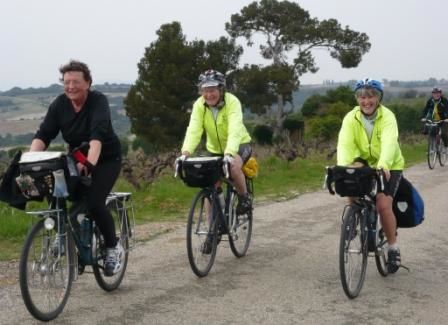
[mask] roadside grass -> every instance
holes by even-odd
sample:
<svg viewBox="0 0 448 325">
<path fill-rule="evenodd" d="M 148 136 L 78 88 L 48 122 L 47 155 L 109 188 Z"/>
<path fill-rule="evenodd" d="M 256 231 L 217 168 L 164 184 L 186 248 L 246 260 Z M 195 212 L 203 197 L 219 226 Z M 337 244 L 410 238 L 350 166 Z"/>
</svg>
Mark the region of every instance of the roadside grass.
<svg viewBox="0 0 448 325">
<path fill-rule="evenodd" d="M 259 159 L 260 168 L 258 177 L 254 179 L 255 204 L 266 201 L 287 200 L 307 192 L 311 192 L 321 188 L 324 180 L 324 166 L 335 165 L 335 157 L 328 160 L 325 154 L 313 153 L 306 159 L 299 158 L 294 161 L 289 162 L 273 156 Z M 198 189 L 185 186 L 180 180 L 173 177 L 173 171 L 168 169 L 157 181 L 138 190 L 121 178 L 115 186 L 115 191 L 126 192 L 132 192 L 134 206 L 137 225 L 163 221 L 186 221 L 189 207 L 194 196 Z M 20 211 L 0 203 L 0 244 L 2 248 L 0 252 L 0 260 L 14 259 L 18 258 L 25 236 L 35 219 Z M 402 144 L 402 149 L 406 162 L 406 168 L 425 161 L 426 142 L 422 140 L 416 144 Z M 32 202 L 27 205 L 27 210 L 46 208 L 44 203 Z"/>
</svg>

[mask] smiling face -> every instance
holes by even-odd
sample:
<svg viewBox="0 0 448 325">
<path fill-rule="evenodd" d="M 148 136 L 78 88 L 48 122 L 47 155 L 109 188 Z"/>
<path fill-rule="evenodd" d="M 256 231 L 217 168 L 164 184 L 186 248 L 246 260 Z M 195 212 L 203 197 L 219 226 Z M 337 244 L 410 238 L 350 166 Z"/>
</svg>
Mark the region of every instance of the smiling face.
<svg viewBox="0 0 448 325">
<path fill-rule="evenodd" d="M 213 107 L 215 107 L 219 102 L 221 98 L 221 91 L 219 87 L 205 87 L 201 89 L 201 94 L 203 97 L 208 106 Z"/>
<path fill-rule="evenodd" d="M 90 82 L 85 80 L 83 72 L 79 71 L 69 71 L 64 73 L 63 78 L 64 91 L 67 97 L 73 102 L 77 104 L 84 102 L 87 97 L 88 91 L 90 87 Z"/>
<path fill-rule="evenodd" d="M 377 91 L 375 89 L 363 88 L 364 89 L 359 89 L 356 93 L 356 99 L 360 107 L 363 114 L 369 116 L 370 116 L 375 113 L 375 112 L 379 105 L 380 104 L 381 94 Z"/>
</svg>

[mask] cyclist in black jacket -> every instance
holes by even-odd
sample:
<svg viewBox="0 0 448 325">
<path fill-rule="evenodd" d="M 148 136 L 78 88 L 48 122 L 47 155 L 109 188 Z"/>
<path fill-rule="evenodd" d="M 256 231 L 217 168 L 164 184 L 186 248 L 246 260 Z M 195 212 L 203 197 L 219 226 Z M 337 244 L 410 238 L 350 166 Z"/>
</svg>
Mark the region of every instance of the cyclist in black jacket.
<svg viewBox="0 0 448 325">
<path fill-rule="evenodd" d="M 442 90 L 435 86 L 432 90 L 432 96 L 427 101 L 425 106 L 423 110 L 421 119 L 424 123 L 425 120 L 439 121 L 441 120 L 445 121 L 441 124 L 442 134 L 442 139 L 445 146 L 448 146 L 448 99 L 442 95 Z M 427 134 L 428 130 L 425 129 L 423 133 Z"/>
<path fill-rule="evenodd" d="M 120 173 L 121 167 L 121 151 L 120 142 L 112 127 L 108 100 L 104 94 L 90 89 L 92 82 L 90 70 L 86 64 L 72 59 L 68 64 L 64 65 L 59 69 L 62 76 L 61 80 L 64 86 L 64 94 L 59 95 L 50 105 L 45 117 L 32 141 L 30 151 L 42 151 L 47 149 L 51 141 L 61 132 L 63 138 L 68 144 L 70 149 L 76 148 L 84 142 L 88 142 L 90 146 L 88 152 L 86 152 L 87 160 L 84 164 L 78 162 L 77 167 L 80 174 L 91 175 L 92 185 L 86 189 L 86 196 L 87 204 L 90 215 L 95 221 L 104 236 L 107 253 L 105 261 L 105 276 L 111 276 L 119 271 L 121 266 L 121 257 L 124 253 L 122 245 L 117 241 L 113 219 L 105 204 L 106 199 Z"/>
</svg>

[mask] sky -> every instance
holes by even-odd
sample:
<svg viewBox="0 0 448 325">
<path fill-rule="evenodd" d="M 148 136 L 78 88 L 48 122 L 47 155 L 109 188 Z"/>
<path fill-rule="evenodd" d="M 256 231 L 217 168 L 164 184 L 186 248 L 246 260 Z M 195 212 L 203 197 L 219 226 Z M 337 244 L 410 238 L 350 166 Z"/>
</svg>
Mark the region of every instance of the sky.
<svg viewBox="0 0 448 325">
<path fill-rule="evenodd" d="M 179 21 L 187 40 L 216 40 L 222 36 L 227 36 L 224 26 L 231 16 L 254 1 L 236 0 L 81 0 L 74 1 L 59 0 L 0 0 L 0 92 L 16 87 L 45 87 L 59 82 L 58 68 L 73 58 L 88 63 L 92 73 L 94 83 L 134 83 L 138 76 L 137 64 L 144 55 L 145 48 L 158 38 L 156 32 L 162 24 Z M 372 46 L 357 68 L 345 69 L 324 50 L 313 51 L 319 71 L 315 74 L 307 73 L 300 78 L 302 84 L 319 84 L 326 80 L 344 81 L 369 77 L 378 79 L 401 80 L 425 80 L 429 78 L 448 79 L 446 64 L 448 53 L 446 25 L 448 18 L 448 0 L 382 0 L 370 1 L 348 0 L 292 0 L 320 20 L 334 18 L 343 26 L 368 35 Z M 244 38 L 237 41 L 246 49 L 239 64 L 269 64 L 259 56 L 257 44 L 251 48 L 246 47 Z"/>
</svg>

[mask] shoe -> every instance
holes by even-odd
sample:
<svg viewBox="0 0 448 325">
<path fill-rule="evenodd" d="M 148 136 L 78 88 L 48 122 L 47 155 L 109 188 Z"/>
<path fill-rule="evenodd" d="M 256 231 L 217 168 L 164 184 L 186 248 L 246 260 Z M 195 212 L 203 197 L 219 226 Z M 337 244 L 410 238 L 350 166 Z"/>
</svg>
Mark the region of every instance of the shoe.
<svg viewBox="0 0 448 325">
<path fill-rule="evenodd" d="M 57 234 L 55 238 L 55 239 L 51 245 L 51 249 L 55 258 L 59 256 L 59 255 L 62 256 L 65 254 L 65 236 L 63 235 Z"/>
<path fill-rule="evenodd" d="M 389 249 L 388 252 L 387 268 L 389 273 L 392 273 L 390 274 L 397 272 L 401 265 L 401 259 L 400 250 L 398 249 Z"/>
<path fill-rule="evenodd" d="M 238 195 L 238 203 L 236 209 L 236 211 L 237 215 L 242 215 L 247 213 L 252 210 L 252 203 L 249 194 L 245 194 L 247 195 Z"/>
<path fill-rule="evenodd" d="M 112 276 L 120 271 L 122 267 L 122 261 L 124 254 L 125 254 L 124 249 L 120 242 L 118 242 L 115 248 L 107 248 L 106 251 L 106 255 L 104 265 L 104 272 L 105 276 Z"/>
</svg>

